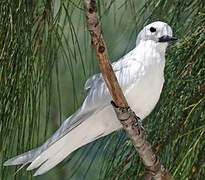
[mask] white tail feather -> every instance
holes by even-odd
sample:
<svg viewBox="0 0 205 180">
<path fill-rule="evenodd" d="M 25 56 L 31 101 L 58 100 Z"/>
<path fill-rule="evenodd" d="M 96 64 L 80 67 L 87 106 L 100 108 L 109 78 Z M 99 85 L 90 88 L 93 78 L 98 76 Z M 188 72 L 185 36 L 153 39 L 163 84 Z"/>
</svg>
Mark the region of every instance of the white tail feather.
<svg viewBox="0 0 205 180">
<path fill-rule="evenodd" d="M 109 106 L 105 107 L 105 108 L 89 117 L 88 115 L 83 117 L 86 117 L 86 121 L 84 121 L 80 124 L 79 124 L 69 132 L 54 142 L 50 141 L 45 142 L 42 146 L 38 148 L 23 154 L 11 159 L 7 161 L 4 165 L 9 165 L 22 164 L 24 165 L 30 162 L 31 163 L 26 170 L 31 170 L 39 167 L 34 176 L 40 175 L 46 172 L 55 166 L 62 161 L 71 153 L 80 147 L 86 144 L 110 133 L 116 130 L 121 128 L 121 124 L 119 122 L 116 118 L 114 111 Z M 110 116 L 112 119 L 112 121 L 109 121 Z M 104 119 L 108 119 L 108 121 L 104 121 Z M 117 127 L 115 128 L 112 127 Z"/>
</svg>

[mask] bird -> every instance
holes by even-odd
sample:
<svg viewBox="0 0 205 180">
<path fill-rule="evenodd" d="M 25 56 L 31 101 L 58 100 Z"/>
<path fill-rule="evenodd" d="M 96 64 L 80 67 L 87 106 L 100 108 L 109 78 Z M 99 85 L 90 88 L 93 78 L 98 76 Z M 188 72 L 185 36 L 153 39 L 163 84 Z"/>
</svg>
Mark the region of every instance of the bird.
<svg viewBox="0 0 205 180">
<path fill-rule="evenodd" d="M 20 169 L 29 164 L 26 170 L 31 170 L 38 168 L 34 175 L 35 176 L 43 174 L 50 170 L 66 158 L 71 153 L 81 147 L 99 138 L 107 135 L 122 128 L 121 124 L 117 118 L 111 103 L 112 98 L 109 92 L 101 73 L 99 73 L 90 77 L 86 82 L 84 88 L 88 93 L 81 107 L 73 114 L 65 120 L 57 131 L 42 145 L 34 149 L 12 158 L 8 160 L 4 163 L 4 166 L 17 165 L 22 165 Z M 126 54 L 116 62 L 112 63 L 112 67 L 130 107 L 141 120 L 142 120 L 152 112 L 160 97 L 164 81 L 165 53 L 169 42 L 177 40 L 177 38 L 172 36 L 172 29 L 166 22 L 156 21 L 145 26 L 138 34 L 135 48 Z"/>
</svg>

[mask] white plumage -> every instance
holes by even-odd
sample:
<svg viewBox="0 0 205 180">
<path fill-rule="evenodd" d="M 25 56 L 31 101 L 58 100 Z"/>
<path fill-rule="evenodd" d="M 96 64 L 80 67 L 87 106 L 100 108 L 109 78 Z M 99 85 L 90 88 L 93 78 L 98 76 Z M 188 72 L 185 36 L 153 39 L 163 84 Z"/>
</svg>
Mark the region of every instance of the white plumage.
<svg viewBox="0 0 205 180">
<path fill-rule="evenodd" d="M 38 169 L 34 175 L 34 176 L 42 174 L 48 171 L 59 163 L 75 150 L 84 145 L 123 127 L 117 119 L 113 109 L 110 103 L 111 97 L 105 84 L 101 74 L 97 74 L 86 80 L 85 89 L 89 91 L 88 95 L 80 109 L 66 120 L 51 138 L 50 138 L 40 147 L 8 160 L 4 164 L 4 166 L 21 164 L 25 165 L 31 163 L 26 170 Z M 164 76 L 163 74 L 165 62 L 165 51 L 169 41 L 176 40 L 172 36 L 172 29 L 165 23 L 158 21 L 148 25 L 139 33 L 135 48 L 116 62 L 112 64 L 114 70 L 120 85 L 130 106 L 141 119 L 144 119 L 153 109 L 158 101 L 164 82 Z"/>
</svg>

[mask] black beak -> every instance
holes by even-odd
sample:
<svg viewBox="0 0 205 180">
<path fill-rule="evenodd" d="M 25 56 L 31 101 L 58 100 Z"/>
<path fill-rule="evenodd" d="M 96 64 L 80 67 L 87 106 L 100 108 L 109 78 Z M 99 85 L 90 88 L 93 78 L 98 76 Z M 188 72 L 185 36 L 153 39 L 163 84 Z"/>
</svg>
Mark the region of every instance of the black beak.
<svg viewBox="0 0 205 180">
<path fill-rule="evenodd" d="M 177 40 L 177 38 L 175 37 L 171 37 L 167 35 L 160 37 L 158 41 L 159 42 L 171 42 Z"/>
</svg>

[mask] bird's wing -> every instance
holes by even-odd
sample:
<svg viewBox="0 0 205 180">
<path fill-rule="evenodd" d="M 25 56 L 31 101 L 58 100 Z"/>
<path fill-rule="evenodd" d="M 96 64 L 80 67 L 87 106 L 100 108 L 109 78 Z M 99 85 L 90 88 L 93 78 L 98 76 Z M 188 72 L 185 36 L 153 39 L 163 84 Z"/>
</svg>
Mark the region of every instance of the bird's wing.
<svg viewBox="0 0 205 180">
<path fill-rule="evenodd" d="M 106 85 L 101 73 L 99 73 L 94 75 L 87 80 L 85 84 L 85 90 L 89 90 L 88 94 L 82 105 L 78 111 L 76 112 L 64 122 L 54 135 L 50 138 L 52 143 L 48 143 L 51 144 L 55 142 L 81 123 L 89 117 L 106 106 L 109 105 L 112 98 Z M 144 71 L 143 66 L 140 62 L 135 59 L 134 52 L 130 51 L 130 52 L 116 62 L 115 61 L 112 65 L 116 76 L 122 89 L 125 94 L 130 90 L 137 81 Z"/>
<path fill-rule="evenodd" d="M 89 90 L 88 94 L 83 104 L 79 110 L 76 114 L 77 118 L 73 118 L 68 122 L 70 123 L 68 128 L 72 127 L 73 128 L 77 125 L 85 120 L 94 113 L 104 108 L 105 106 L 110 105 L 112 98 L 107 87 L 103 78 L 102 73 L 98 73 L 90 77 L 86 82 L 84 88 L 85 90 Z M 132 88 L 137 82 L 144 73 L 144 66 L 140 61 L 136 59 L 136 52 L 133 50 L 120 59 L 112 64 L 113 69 L 120 85 L 120 86 L 125 94 L 126 95 Z M 86 118 L 80 118 L 85 116 L 86 114 Z"/>
<path fill-rule="evenodd" d="M 59 159 L 56 161 L 55 153 L 53 153 L 58 147 L 55 148 L 55 145 L 59 147 L 59 142 L 63 142 L 63 146 L 65 147 L 69 146 L 70 141 L 63 141 L 63 137 L 67 138 L 66 135 L 95 113 L 106 106 L 110 104 L 111 97 L 104 81 L 102 74 L 97 74 L 88 79 L 85 85 L 85 89 L 89 89 L 89 93 L 80 109 L 65 121 L 52 137 L 51 137 L 40 147 L 8 160 L 4 165 L 29 164 L 27 163 L 32 162 L 28 169 L 29 170 L 36 168 L 42 165 L 38 170 L 38 173 L 43 173 L 47 171 L 53 167 L 60 162 Z M 115 72 L 117 78 L 125 94 L 132 87 L 135 81 L 139 78 L 141 71 L 142 67 L 141 63 L 140 63 L 133 58 L 131 51 L 123 58 L 113 64 L 113 68 Z M 66 158 L 72 151 L 68 150 L 68 152 L 65 148 L 61 157 L 61 161 Z M 43 154 L 46 154 L 46 158 L 42 157 Z"/>
<path fill-rule="evenodd" d="M 142 62 L 136 59 L 136 55 L 134 49 L 127 54 L 116 62 L 112 63 L 112 66 L 119 83 L 125 94 L 128 91 L 132 85 L 143 75 L 144 71 Z M 109 96 L 110 98 L 110 95 L 103 78 L 101 73 L 99 73 L 92 76 L 86 81 L 84 89 L 89 90 L 90 88 L 90 93 L 87 98 L 100 98 L 104 99 L 104 98 Z"/>
</svg>

